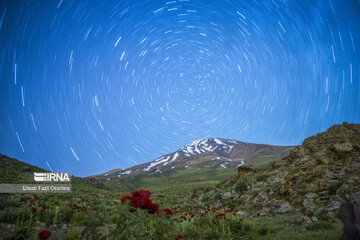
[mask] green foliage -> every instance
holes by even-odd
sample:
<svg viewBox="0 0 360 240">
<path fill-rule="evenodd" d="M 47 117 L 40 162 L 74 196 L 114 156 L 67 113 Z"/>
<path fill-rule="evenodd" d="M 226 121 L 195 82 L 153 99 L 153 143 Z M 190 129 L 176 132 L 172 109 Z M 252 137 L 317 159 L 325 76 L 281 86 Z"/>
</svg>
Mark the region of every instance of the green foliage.
<svg viewBox="0 0 360 240">
<path fill-rule="evenodd" d="M 334 184 L 329 187 L 329 195 L 335 195 L 338 189 L 343 185 L 343 181 L 339 181 L 338 183 Z"/>
<path fill-rule="evenodd" d="M 235 191 L 240 192 L 246 191 L 247 189 L 247 185 L 243 182 L 238 182 L 235 186 Z"/>
<path fill-rule="evenodd" d="M 266 181 L 269 176 L 269 174 L 261 174 L 263 175 L 259 175 L 256 177 L 256 181 L 260 182 L 261 181 Z"/>
<path fill-rule="evenodd" d="M 333 229 L 335 226 L 335 224 L 330 222 L 320 221 L 316 221 L 318 222 L 313 222 L 309 224 L 306 228 L 311 231 L 320 231 Z"/>
<path fill-rule="evenodd" d="M 217 192 L 214 196 L 214 200 L 221 200 L 222 198 L 222 194 L 219 192 Z"/>
<path fill-rule="evenodd" d="M 210 201 L 210 197 L 207 195 L 203 195 L 201 200 L 202 202 L 206 202 Z"/>
</svg>

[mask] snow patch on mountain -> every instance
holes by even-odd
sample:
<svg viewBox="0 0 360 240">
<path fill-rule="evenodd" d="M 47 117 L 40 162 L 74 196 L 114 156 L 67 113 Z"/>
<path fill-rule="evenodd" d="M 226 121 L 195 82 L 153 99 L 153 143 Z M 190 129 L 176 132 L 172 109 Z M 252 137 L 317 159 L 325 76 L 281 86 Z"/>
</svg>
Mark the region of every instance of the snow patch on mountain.
<svg viewBox="0 0 360 240">
<path fill-rule="evenodd" d="M 245 160 L 241 159 L 241 163 L 236 166 L 236 167 L 240 167 L 240 166 L 244 165 L 244 161 Z"/>
<path fill-rule="evenodd" d="M 220 147 L 222 149 L 227 153 L 230 153 L 232 149 L 235 146 L 228 144 L 224 143 L 221 139 L 216 138 L 212 139 L 211 138 L 209 139 L 201 139 L 193 142 L 187 145 L 180 149 L 186 156 L 199 154 L 206 152 L 214 152 L 214 150 Z M 236 144 L 236 142 L 231 142 Z"/>
<path fill-rule="evenodd" d="M 148 171 L 153 167 L 157 165 L 162 163 L 167 162 L 170 157 L 170 154 L 167 158 L 163 157 L 160 158 L 151 163 L 149 163 L 151 164 L 142 170 L 144 171 Z"/>
<path fill-rule="evenodd" d="M 226 167 L 227 163 L 227 162 L 220 164 L 221 167 L 226 168 L 228 167 Z"/>
<path fill-rule="evenodd" d="M 214 152 L 215 150 L 222 151 L 226 153 L 230 153 L 234 146 L 233 144 L 237 144 L 237 142 L 233 141 L 216 138 L 210 138 L 208 139 L 200 139 L 193 142 L 183 147 L 174 153 L 169 155 L 163 156 L 153 161 L 149 165 L 142 169 L 142 171 L 148 171 L 161 163 L 163 167 L 171 163 L 177 159 L 182 152 L 186 157 L 203 154 L 209 152 Z M 232 161 L 232 159 L 224 157 L 218 157 L 215 159 L 221 159 L 229 161 Z"/>
<path fill-rule="evenodd" d="M 176 160 L 177 158 L 180 154 L 179 152 L 175 152 L 175 154 L 174 154 L 172 159 L 170 160 L 172 161 L 166 162 L 162 165 L 165 166 L 170 163 Z"/>
<path fill-rule="evenodd" d="M 129 175 L 131 172 L 131 170 L 129 170 L 118 174 L 118 177 L 121 177 L 123 175 Z"/>
</svg>

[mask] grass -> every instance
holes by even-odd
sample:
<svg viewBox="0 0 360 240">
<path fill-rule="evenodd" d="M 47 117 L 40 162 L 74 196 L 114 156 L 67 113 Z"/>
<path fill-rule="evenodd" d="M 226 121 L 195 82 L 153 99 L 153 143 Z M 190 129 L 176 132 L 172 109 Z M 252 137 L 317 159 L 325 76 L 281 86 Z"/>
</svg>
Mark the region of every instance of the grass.
<svg viewBox="0 0 360 240">
<path fill-rule="evenodd" d="M 206 167 L 201 169 L 196 168 L 194 169 L 191 168 L 179 171 L 175 171 L 170 174 L 163 176 L 149 176 L 144 174 L 129 178 L 123 179 L 122 178 L 113 180 L 105 181 L 106 186 L 111 188 L 112 187 L 127 180 L 130 187 L 126 190 L 130 191 L 141 188 L 149 189 L 150 191 L 158 193 L 162 193 L 187 192 L 193 189 L 204 187 L 214 186 L 216 184 L 228 179 L 231 176 L 237 173 L 237 169 L 231 168 L 232 169 Z"/>
<path fill-rule="evenodd" d="M 178 234 L 183 234 L 188 239 L 337 239 L 341 232 L 341 223 L 315 222 L 306 227 L 306 232 L 298 232 L 298 227 L 292 223 L 298 215 L 271 215 L 257 216 L 252 209 L 247 209 L 250 216 L 246 217 L 238 214 L 237 209 L 229 209 L 224 205 L 217 208 L 211 207 L 211 200 L 196 202 L 184 199 L 182 194 L 153 194 L 152 200 L 159 205 L 160 209 L 169 208 L 175 213 L 169 217 L 163 214 L 155 215 L 149 214 L 144 210 L 139 209 L 134 212 L 129 212 L 130 208 L 127 204 L 121 205 L 120 200 L 124 193 L 93 189 L 89 191 L 77 189 L 71 193 L 66 194 L 40 194 L 36 195 L 28 194 L 7 194 L 1 196 L 1 209 L 0 219 L 2 230 L 6 235 L 3 239 L 16 239 L 16 236 L 21 236 L 27 239 L 37 239 L 36 235 L 42 228 L 49 229 L 52 234 L 51 239 L 172 239 Z M 12 226 L 14 230 L 4 232 L 5 226 Z"/>
</svg>

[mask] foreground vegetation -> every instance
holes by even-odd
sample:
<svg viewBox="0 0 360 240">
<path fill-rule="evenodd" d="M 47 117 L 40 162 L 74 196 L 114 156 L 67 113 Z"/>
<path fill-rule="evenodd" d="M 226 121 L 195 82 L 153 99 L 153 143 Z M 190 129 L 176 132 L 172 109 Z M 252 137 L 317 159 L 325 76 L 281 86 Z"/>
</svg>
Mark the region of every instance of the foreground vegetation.
<svg viewBox="0 0 360 240">
<path fill-rule="evenodd" d="M 27 195 L 22 194 L 2 195 L 0 205 L 1 239 L 38 239 L 38 234 L 43 230 L 49 231 L 51 235 L 49 239 L 181 239 L 267 239 L 336 239 L 340 236 L 342 225 L 338 222 L 317 222 L 309 225 L 304 229 L 300 229 L 294 224 L 297 214 L 272 215 L 254 212 L 250 209 L 246 212 L 224 206 L 210 207 L 211 204 L 202 201 L 196 202 L 184 199 L 181 194 L 175 195 L 153 194 L 150 200 L 160 208 L 150 211 L 146 208 L 142 210 L 140 205 L 136 208 L 130 201 L 122 199 L 125 194 L 100 191 L 96 193 L 77 191 L 67 194 L 49 194 Z"/>
</svg>

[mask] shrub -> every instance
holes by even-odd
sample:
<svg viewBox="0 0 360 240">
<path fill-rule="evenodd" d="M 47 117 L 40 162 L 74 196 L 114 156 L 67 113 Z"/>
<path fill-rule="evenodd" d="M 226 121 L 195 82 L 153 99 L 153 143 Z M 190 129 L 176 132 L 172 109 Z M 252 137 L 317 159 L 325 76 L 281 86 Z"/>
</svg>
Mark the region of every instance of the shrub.
<svg viewBox="0 0 360 240">
<path fill-rule="evenodd" d="M 315 231 L 319 231 L 332 229 L 334 228 L 334 224 L 330 222 L 320 221 L 316 221 L 318 222 L 313 222 L 309 224 L 306 228 L 308 229 L 306 230 Z"/>
<path fill-rule="evenodd" d="M 215 200 L 221 200 L 222 198 L 221 192 L 220 194 L 219 192 L 215 194 L 214 197 Z"/>
<path fill-rule="evenodd" d="M 238 182 L 235 187 L 235 191 L 240 192 L 246 191 L 247 189 L 247 185 L 243 182 Z"/>
<path fill-rule="evenodd" d="M 267 174 L 262 174 L 264 175 L 260 175 L 256 177 L 256 181 L 260 181 L 258 182 L 262 181 L 266 181 L 266 179 L 270 176 Z"/>
<path fill-rule="evenodd" d="M 210 199 L 211 198 L 207 195 L 203 195 L 202 199 L 200 200 L 203 202 L 208 202 Z"/>
<path fill-rule="evenodd" d="M 343 182 L 341 181 L 337 183 L 330 186 L 329 189 L 329 195 L 335 195 L 337 191 L 343 184 Z"/>
</svg>

